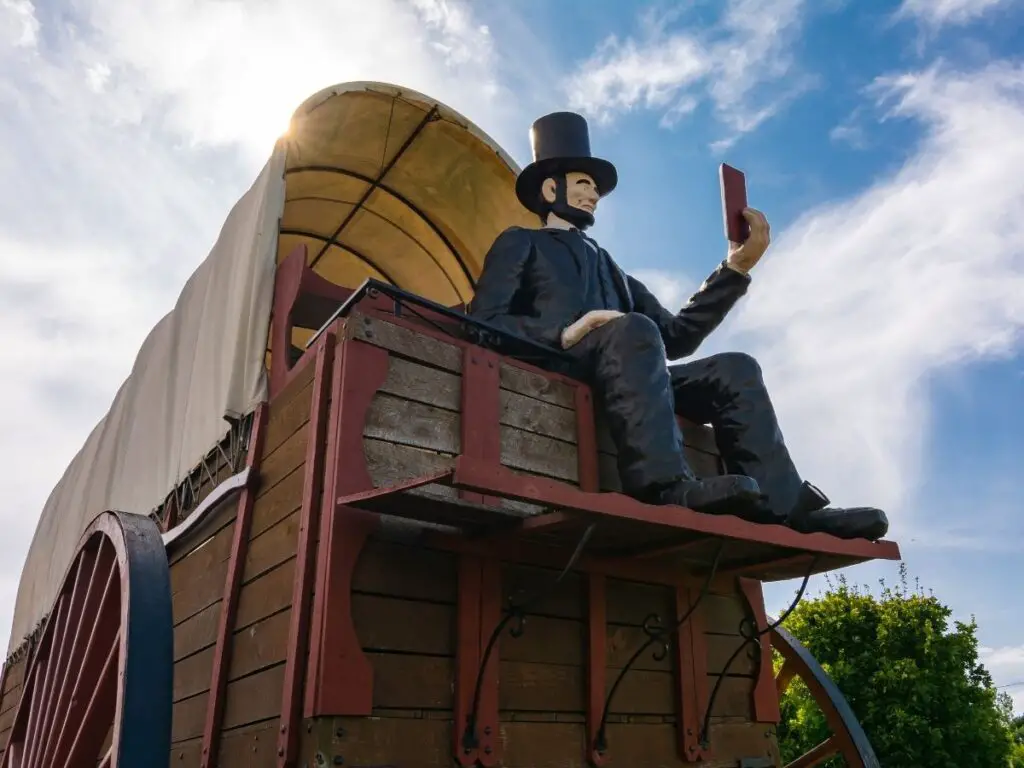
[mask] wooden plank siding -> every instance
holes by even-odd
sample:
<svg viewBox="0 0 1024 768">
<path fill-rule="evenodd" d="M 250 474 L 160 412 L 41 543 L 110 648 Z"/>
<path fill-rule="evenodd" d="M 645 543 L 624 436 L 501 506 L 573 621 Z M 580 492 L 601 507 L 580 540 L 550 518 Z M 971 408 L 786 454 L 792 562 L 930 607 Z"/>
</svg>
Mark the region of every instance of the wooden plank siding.
<svg viewBox="0 0 1024 768">
<path fill-rule="evenodd" d="M 232 630 L 218 762 L 221 766 L 272 764 L 277 755 L 274 737 L 279 716 L 294 568 L 312 392 L 313 365 L 306 365 L 270 405 L 256 496 L 237 607 Z M 206 529 L 212 533 L 172 563 L 171 574 L 174 593 L 175 661 L 171 764 L 183 768 L 198 768 L 201 760 L 202 737 L 208 704 L 216 639 L 238 500 L 232 500 L 218 522 Z"/>
<path fill-rule="evenodd" d="M 374 537 L 363 551 L 354 574 L 352 607 L 355 630 L 374 670 L 372 718 L 333 718 L 314 723 L 303 744 L 300 764 L 317 754 L 341 756 L 345 764 L 399 765 L 405 767 L 451 766 L 453 695 L 456 643 L 457 560 L 454 554 Z M 584 755 L 586 698 L 587 598 L 583 576 L 572 572 L 529 613 L 522 637 L 501 636 L 498 647 L 502 766 L 579 766 Z M 652 646 L 627 673 L 611 706 L 608 733 L 613 765 L 680 765 L 675 734 L 677 685 L 674 652 L 655 659 Z M 711 719 L 715 759 L 698 765 L 735 765 L 739 758 L 771 755 L 775 747 L 771 726 L 751 722 L 755 663 L 749 654 L 741 654 L 725 677 Z M 675 595 L 670 587 L 609 579 L 607 583 L 607 685 L 645 638 L 641 625 L 651 612 L 672 621 Z M 742 642 L 738 629 L 745 610 L 739 594 L 719 589 L 704 602 L 705 643 L 708 650 L 708 691 L 712 688 L 733 650 Z M 553 583 L 556 571 L 505 563 L 502 568 L 503 599 Z"/>
<path fill-rule="evenodd" d="M 21 698 L 27 663 L 27 654 L 23 654 L 14 663 L 4 670 L 2 695 L 0 695 L 0 758 L 6 750 L 15 715 Z"/>
<path fill-rule="evenodd" d="M 352 321 L 351 337 L 390 351 L 387 377 L 370 405 L 364 432 L 364 447 L 371 479 L 379 487 L 451 467 L 460 451 L 462 350 L 457 346 L 377 318 L 356 316 Z M 523 473 L 579 484 L 574 385 L 503 361 L 500 371 L 500 431 L 502 464 Z M 685 425 L 684 434 L 686 456 L 697 473 L 702 476 L 721 474 L 714 438 L 706 427 Z M 598 413 L 600 489 L 621 491 L 616 464 L 616 450 Z M 409 495 L 456 500 L 457 491 L 442 485 L 430 485 L 410 491 Z M 530 515 L 542 511 L 537 505 L 503 499 L 502 505 L 511 511 Z"/>
</svg>

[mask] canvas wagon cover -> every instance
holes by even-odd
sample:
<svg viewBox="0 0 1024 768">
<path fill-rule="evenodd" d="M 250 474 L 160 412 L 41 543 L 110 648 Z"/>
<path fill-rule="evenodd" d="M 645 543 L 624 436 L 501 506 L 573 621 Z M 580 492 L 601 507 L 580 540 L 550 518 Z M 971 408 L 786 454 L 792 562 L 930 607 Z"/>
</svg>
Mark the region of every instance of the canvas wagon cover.
<svg viewBox="0 0 1024 768">
<path fill-rule="evenodd" d="M 422 94 L 383 83 L 356 82 L 334 86 L 312 96 L 297 109 L 289 133 L 281 138 L 256 181 L 231 211 L 212 250 L 185 285 L 173 310 L 156 325 L 141 347 L 131 373 L 46 502 L 30 546 L 19 585 L 8 652 L 14 651 L 48 613 L 88 522 L 107 509 L 149 515 L 228 432 L 227 417 L 245 416 L 267 397 L 266 362 L 275 266 L 299 244 L 305 244 L 317 272 L 338 285 L 354 288 L 370 276 L 450 305 L 468 302 L 489 244 L 507 225 L 536 226 L 536 221 L 515 201 L 514 182 L 519 168 L 487 135 L 455 111 Z"/>
</svg>

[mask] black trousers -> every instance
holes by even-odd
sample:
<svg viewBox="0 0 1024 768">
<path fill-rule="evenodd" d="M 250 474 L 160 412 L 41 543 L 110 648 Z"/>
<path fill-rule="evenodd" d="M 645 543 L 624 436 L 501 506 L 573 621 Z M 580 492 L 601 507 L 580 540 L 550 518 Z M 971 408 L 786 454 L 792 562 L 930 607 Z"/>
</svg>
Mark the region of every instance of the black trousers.
<svg viewBox="0 0 1024 768">
<path fill-rule="evenodd" d="M 579 360 L 594 389 L 597 406 L 601 408 L 618 451 L 620 476 L 625 493 L 641 496 L 649 488 L 695 477 L 683 454 L 683 438 L 674 415 L 678 414 L 695 423 L 712 425 L 718 448 L 728 473 L 754 477 L 767 497 L 767 509 L 777 517 L 785 517 L 795 504 L 802 481 L 788 452 L 758 362 L 745 353 L 725 353 L 670 366 L 666 362 L 664 346 L 655 323 L 643 315 L 630 313 L 591 332 L 568 351 Z"/>
</svg>

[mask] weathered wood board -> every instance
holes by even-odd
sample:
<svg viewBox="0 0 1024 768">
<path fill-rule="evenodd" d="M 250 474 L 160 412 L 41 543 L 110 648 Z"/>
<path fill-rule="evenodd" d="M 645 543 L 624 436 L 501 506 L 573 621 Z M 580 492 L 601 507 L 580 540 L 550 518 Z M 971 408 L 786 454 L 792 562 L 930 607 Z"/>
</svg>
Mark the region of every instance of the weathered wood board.
<svg viewBox="0 0 1024 768">
<path fill-rule="evenodd" d="M 312 394 L 313 365 L 306 365 L 272 402 L 266 426 L 255 501 L 247 543 L 235 616 L 231 622 L 227 672 L 219 750 L 220 767 L 275 765 L 277 719 L 280 713 L 303 482 Z M 238 498 L 231 500 L 196 541 L 187 543 L 171 563 L 175 639 L 175 654 L 171 765 L 196 768 L 201 764 L 202 737 L 210 703 L 210 692 L 219 623 L 238 506 Z"/>
<path fill-rule="evenodd" d="M 387 377 L 371 402 L 364 430 L 364 450 L 370 475 L 377 488 L 449 468 L 461 450 L 461 414 L 463 354 L 461 347 L 383 319 L 355 314 L 349 321 L 348 334 L 355 340 L 379 346 L 389 352 Z M 500 435 L 502 464 L 523 474 L 555 479 L 579 486 L 575 384 L 504 360 L 500 369 Z M 711 429 L 698 425 L 684 425 L 685 453 L 692 467 L 701 477 L 722 473 Z M 596 415 L 600 488 L 606 491 L 620 491 L 615 447 L 598 411 Z M 428 485 L 407 493 L 458 502 L 457 490 L 441 485 Z M 536 505 L 503 499 L 502 506 L 511 513 L 527 515 L 546 511 Z"/>
<path fill-rule="evenodd" d="M 314 721 L 304 739 L 299 764 L 320 754 L 329 762 L 339 756 L 345 765 L 452 766 L 458 554 L 373 537 L 362 552 L 353 577 L 352 619 L 361 645 L 374 669 L 372 718 L 331 718 Z M 498 644 L 501 766 L 582 766 L 586 728 L 587 598 L 583 574 L 572 573 L 529 614 L 522 637 L 502 636 Z M 677 754 L 677 654 L 655 659 L 648 651 L 626 675 L 611 707 L 609 721 L 610 766 L 735 766 L 741 757 L 778 757 L 772 727 L 753 722 L 752 699 L 756 663 L 749 654 L 741 654 L 726 675 L 712 714 L 713 759 L 702 763 L 682 763 Z M 645 637 L 641 626 L 648 615 L 674 616 L 674 592 L 668 587 L 607 579 L 607 685 Z M 745 613 L 741 596 L 726 590 L 709 594 L 702 610 L 707 658 L 708 690 L 721 674 L 726 660 L 740 643 L 739 628 Z M 501 570 L 503 599 L 552 583 L 554 570 L 504 563 Z"/>
</svg>

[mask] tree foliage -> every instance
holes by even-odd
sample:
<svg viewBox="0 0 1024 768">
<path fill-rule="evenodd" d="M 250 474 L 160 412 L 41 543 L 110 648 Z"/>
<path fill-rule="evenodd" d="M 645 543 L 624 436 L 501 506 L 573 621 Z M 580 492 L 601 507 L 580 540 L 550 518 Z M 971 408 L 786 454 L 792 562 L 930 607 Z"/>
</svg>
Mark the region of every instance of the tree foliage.
<svg viewBox="0 0 1024 768">
<path fill-rule="evenodd" d="M 998 696 L 989 673 L 979 662 L 975 622 L 950 624 L 951 610 L 932 595 L 908 588 L 906 569 L 902 566 L 900 584 L 893 588 L 882 582 L 880 596 L 847 583 L 844 577 L 829 581 L 829 588 L 820 598 L 806 598 L 785 621 L 785 627 L 807 647 L 843 692 L 871 742 L 882 765 L 888 768 L 920 768 L 924 766 L 948 766 L 988 768 L 1021 767 L 1021 750 L 1014 745 L 1012 712 L 1006 696 Z M 783 720 L 779 728 L 780 746 L 787 763 L 826 739 L 829 733 L 823 716 L 802 684 L 794 681 L 781 701 Z M 843 765 L 838 759 L 826 765 Z"/>
</svg>

